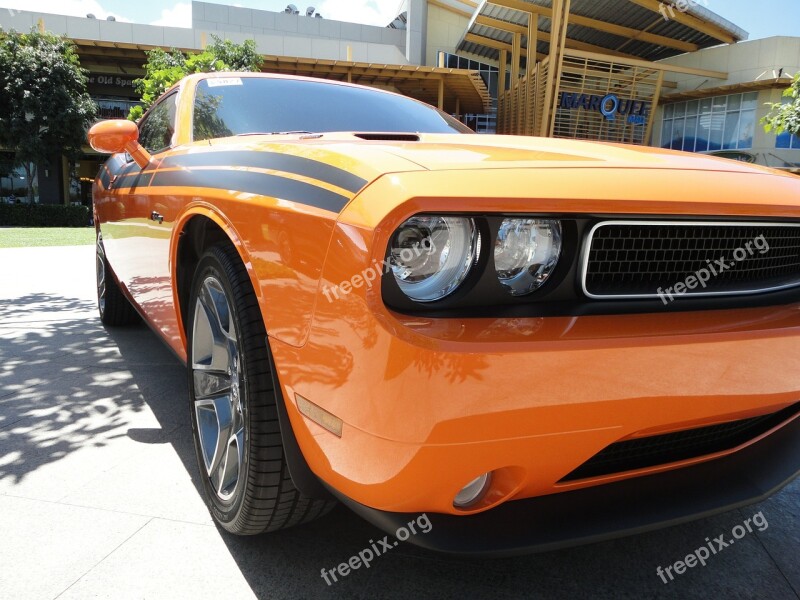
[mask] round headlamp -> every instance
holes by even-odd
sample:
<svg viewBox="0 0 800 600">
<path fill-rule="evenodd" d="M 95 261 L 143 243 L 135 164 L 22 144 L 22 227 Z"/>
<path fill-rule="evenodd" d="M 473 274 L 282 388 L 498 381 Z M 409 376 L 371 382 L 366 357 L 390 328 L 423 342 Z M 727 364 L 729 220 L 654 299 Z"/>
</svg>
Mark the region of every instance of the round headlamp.
<svg viewBox="0 0 800 600">
<path fill-rule="evenodd" d="M 514 296 L 525 296 L 541 288 L 550 277 L 560 257 L 562 244 L 562 229 L 559 221 L 551 220 L 516 218 L 508 218 L 503 221 L 500 227 L 494 253 L 496 271 L 500 283 Z"/>
<path fill-rule="evenodd" d="M 408 220 L 397 229 L 390 242 L 389 259 L 395 279 L 402 292 L 412 300 L 424 303 L 440 300 L 455 292 L 464 281 L 477 261 L 480 242 L 478 230 L 473 219 L 464 217 L 434 216 L 416 216 Z"/>
</svg>

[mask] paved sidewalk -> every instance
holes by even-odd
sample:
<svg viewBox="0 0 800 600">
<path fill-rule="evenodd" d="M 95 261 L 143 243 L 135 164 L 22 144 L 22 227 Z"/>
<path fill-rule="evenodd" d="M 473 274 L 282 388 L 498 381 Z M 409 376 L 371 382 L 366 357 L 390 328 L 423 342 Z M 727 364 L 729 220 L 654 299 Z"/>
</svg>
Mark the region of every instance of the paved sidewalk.
<svg viewBox="0 0 800 600">
<path fill-rule="evenodd" d="M 761 505 L 645 535 L 560 552 L 502 560 L 465 560 L 436 555 L 404 544 L 328 588 L 319 571 L 334 568 L 385 535 L 341 507 L 319 522 L 271 536 L 235 539 L 213 526 L 199 494 L 189 423 L 184 369 L 145 326 L 107 331 L 95 316 L 93 247 L 0 249 L 0 598 L 28 599 L 145 598 L 157 599 L 334 598 L 705 598 L 710 597 L 800 599 L 800 484 L 796 483 Z M 769 525 L 764 532 L 752 533 L 665 586 L 655 569 L 673 564 L 719 534 L 725 534 L 761 510 Z"/>
</svg>

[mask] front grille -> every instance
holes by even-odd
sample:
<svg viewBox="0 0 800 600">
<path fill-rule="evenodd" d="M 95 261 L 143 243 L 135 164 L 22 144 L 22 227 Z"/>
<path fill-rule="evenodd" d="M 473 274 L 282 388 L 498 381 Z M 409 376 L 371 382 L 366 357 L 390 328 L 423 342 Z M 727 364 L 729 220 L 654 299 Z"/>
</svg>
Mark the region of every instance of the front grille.
<svg viewBox="0 0 800 600">
<path fill-rule="evenodd" d="M 597 477 L 663 465 L 731 450 L 754 439 L 791 418 L 800 412 L 800 402 L 776 413 L 694 429 L 618 442 L 609 446 L 563 478 L 560 482 L 565 482 Z"/>
<path fill-rule="evenodd" d="M 587 243 L 583 272 L 584 293 L 593 298 L 628 298 L 667 297 L 668 290 L 675 295 L 712 295 L 756 293 L 780 289 L 800 284 L 800 226 L 768 223 L 639 222 L 606 222 L 594 227 Z M 683 294 L 674 287 L 679 284 L 683 287 Z M 705 280 L 701 285 L 697 274 Z M 727 268 L 723 268 L 719 261 L 723 261 Z"/>
</svg>

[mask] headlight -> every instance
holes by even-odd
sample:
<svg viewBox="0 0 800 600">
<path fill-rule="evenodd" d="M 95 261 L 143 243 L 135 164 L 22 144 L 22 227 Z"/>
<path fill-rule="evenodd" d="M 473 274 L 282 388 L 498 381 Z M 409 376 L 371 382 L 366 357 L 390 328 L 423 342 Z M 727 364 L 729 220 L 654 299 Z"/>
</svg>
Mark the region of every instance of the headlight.
<svg viewBox="0 0 800 600">
<path fill-rule="evenodd" d="M 418 216 L 410 219 L 401 225 L 395 233 L 390 244 L 390 262 L 394 276 L 402 292 L 416 302 L 433 302 L 444 298 L 452 293 L 462 284 L 477 261 L 480 243 L 479 234 L 474 220 L 470 218 L 437 216 Z"/>
<path fill-rule="evenodd" d="M 560 221 L 535 219 L 510 218 L 504 220 L 500 227 L 494 253 L 495 265 L 500 283 L 514 296 L 523 296 L 531 293 L 543 286 L 552 273 L 560 257 L 562 234 Z"/>
</svg>

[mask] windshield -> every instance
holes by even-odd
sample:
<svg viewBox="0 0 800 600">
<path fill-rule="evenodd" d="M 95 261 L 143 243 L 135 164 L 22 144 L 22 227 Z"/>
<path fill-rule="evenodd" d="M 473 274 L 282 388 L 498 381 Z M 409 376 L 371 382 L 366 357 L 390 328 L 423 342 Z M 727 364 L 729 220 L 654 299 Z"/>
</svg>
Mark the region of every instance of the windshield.
<svg viewBox="0 0 800 600">
<path fill-rule="evenodd" d="M 468 128 L 452 117 L 430 106 L 404 97 L 375 90 L 314 81 L 249 77 L 203 79 L 197 86 L 194 110 L 194 141 L 239 135 L 290 132 L 308 132 L 319 133 L 340 131 L 403 133 L 473 133 Z"/>
</svg>

